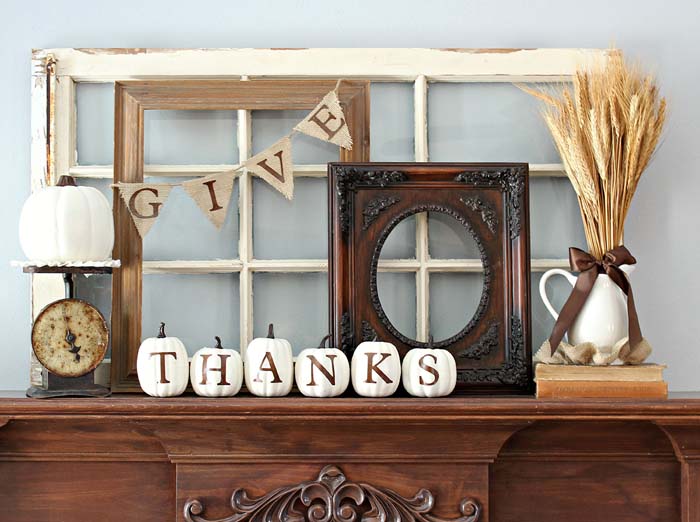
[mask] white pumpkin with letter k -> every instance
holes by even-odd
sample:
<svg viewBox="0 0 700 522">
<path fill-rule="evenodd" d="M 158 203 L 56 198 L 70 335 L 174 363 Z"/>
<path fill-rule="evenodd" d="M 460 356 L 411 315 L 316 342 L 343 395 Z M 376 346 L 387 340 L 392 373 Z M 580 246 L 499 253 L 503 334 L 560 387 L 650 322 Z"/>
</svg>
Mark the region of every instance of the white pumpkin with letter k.
<svg viewBox="0 0 700 522">
<path fill-rule="evenodd" d="M 396 348 L 393 344 L 385 342 L 379 342 L 375 340 L 361 343 L 354 351 L 351 364 L 351 375 L 353 387 L 358 394 L 365 397 L 386 397 L 394 394 L 398 388 L 401 378 L 401 362 L 399 354 Z"/>
</svg>

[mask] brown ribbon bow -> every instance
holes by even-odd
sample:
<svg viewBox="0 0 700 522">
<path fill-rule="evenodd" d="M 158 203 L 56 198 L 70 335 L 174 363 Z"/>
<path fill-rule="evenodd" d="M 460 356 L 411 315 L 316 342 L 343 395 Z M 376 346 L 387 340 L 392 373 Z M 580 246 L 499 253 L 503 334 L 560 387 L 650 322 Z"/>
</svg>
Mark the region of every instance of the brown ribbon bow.
<svg viewBox="0 0 700 522">
<path fill-rule="evenodd" d="M 569 248 L 569 258 L 571 269 L 579 273 L 576 283 L 569 297 L 563 306 L 549 338 L 550 347 L 552 351 L 556 350 L 564 336 L 572 325 L 586 301 L 599 274 L 607 274 L 627 296 L 629 345 L 632 349 L 642 340 L 642 336 L 631 287 L 626 275 L 619 267 L 625 264 L 635 264 L 636 260 L 624 246 L 618 246 L 605 253 L 601 262 L 585 251 L 573 247 Z"/>
</svg>

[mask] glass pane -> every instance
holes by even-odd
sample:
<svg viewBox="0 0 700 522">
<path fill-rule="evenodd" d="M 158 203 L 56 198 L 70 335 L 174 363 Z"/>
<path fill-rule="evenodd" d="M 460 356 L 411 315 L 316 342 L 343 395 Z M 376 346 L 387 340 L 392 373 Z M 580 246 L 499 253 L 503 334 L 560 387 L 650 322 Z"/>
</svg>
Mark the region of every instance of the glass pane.
<svg viewBox="0 0 700 522">
<path fill-rule="evenodd" d="M 540 113 L 540 102 L 514 85 L 506 83 L 433 83 L 429 85 L 428 98 L 429 152 L 431 161 L 482 161 L 546 163 L 558 163 L 560 159 Z"/>
<path fill-rule="evenodd" d="M 286 339 L 291 343 L 295 356 L 305 348 L 318 346 L 319 342 L 328 332 L 328 276 L 324 273 L 301 273 L 291 274 L 269 273 L 256 273 L 253 278 L 254 302 L 254 337 L 266 337 L 269 323 L 273 323 L 276 336 Z"/>
<path fill-rule="evenodd" d="M 574 246 L 587 250 L 586 242 L 578 204 L 574 190 L 568 178 L 531 178 L 530 183 L 530 216 L 531 238 L 531 258 L 568 258 L 568 247 Z"/>
<path fill-rule="evenodd" d="M 391 231 L 384 244 L 380 253 L 380 259 L 384 260 L 397 259 L 415 259 L 416 251 L 416 215 L 412 215 L 398 223 L 395 228 Z"/>
<path fill-rule="evenodd" d="M 143 260 L 180 260 L 233 259 L 238 256 L 238 181 L 236 181 L 227 213 L 226 220 L 221 229 L 217 229 L 208 219 L 190 196 L 180 187 L 174 187 L 165 203 L 161 208 L 159 216 L 143 241 Z M 148 180 L 153 183 L 180 183 L 188 178 L 159 178 L 153 177 Z"/>
<path fill-rule="evenodd" d="M 451 337 L 460 331 L 469 323 L 477 309 L 483 289 L 483 273 L 438 273 L 432 272 L 430 276 L 429 285 L 429 332 L 433 337 L 435 341 L 440 341 Z"/>
<path fill-rule="evenodd" d="M 105 274 L 96 274 L 87 276 L 81 275 L 76 275 L 74 279 L 74 294 L 76 298 L 84 300 L 96 307 L 102 313 L 109 327 L 111 323 L 111 309 L 112 279 L 111 275 Z M 107 358 L 111 357 L 111 343 L 108 350 Z"/>
<path fill-rule="evenodd" d="M 383 309 L 387 317 L 394 327 L 405 336 L 412 339 L 416 339 L 416 273 L 405 273 L 377 272 L 377 289 Z"/>
<path fill-rule="evenodd" d="M 371 109 L 370 128 L 371 132 L 370 155 L 372 161 L 414 161 L 414 126 L 413 83 L 372 83 L 370 89 Z"/>
<path fill-rule="evenodd" d="M 286 110 L 261 110 L 252 112 L 252 145 L 253 153 L 257 154 L 292 131 L 294 126 L 306 117 L 310 111 Z M 314 164 L 324 164 L 331 161 L 339 161 L 339 146 L 298 133 L 292 137 L 293 161 L 295 165 Z"/>
<path fill-rule="evenodd" d="M 110 83 L 76 83 L 77 138 L 77 161 L 79 165 L 109 165 L 113 164 L 114 120 L 114 84 Z"/>
<path fill-rule="evenodd" d="M 534 354 L 539 349 L 541 345 L 550 335 L 555 321 L 545 306 L 540 295 L 539 288 L 540 281 L 543 274 L 542 272 L 533 272 L 531 275 L 532 315 L 532 349 Z M 561 276 L 554 276 L 549 279 L 547 283 L 547 294 L 555 310 L 559 311 L 570 294 L 572 289 L 571 285 Z"/>
<path fill-rule="evenodd" d="M 185 345 L 190 356 L 199 349 L 205 346 L 212 346 L 215 336 L 221 336 L 224 347 L 239 349 L 239 274 L 200 274 L 192 275 L 170 274 L 144 275 L 143 282 L 142 339 L 157 335 L 159 322 L 166 322 L 166 335 L 178 337 Z"/>
<path fill-rule="evenodd" d="M 451 216 L 437 212 L 429 213 L 428 226 L 429 224 L 429 252 L 432 259 L 480 259 L 480 253 L 475 240 L 461 224 Z"/>
<path fill-rule="evenodd" d="M 262 180 L 253 178 L 253 232 L 255 257 L 259 259 L 327 259 L 328 242 L 327 178 L 295 178 L 294 199 L 289 201 L 270 185 Z"/>
<path fill-rule="evenodd" d="M 145 164 L 160 164 L 181 165 L 234 164 L 238 162 L 237 129 L 237 111 L 187 110 L 146 110 L 144 117 L 144 132 Z"/>
</svg>

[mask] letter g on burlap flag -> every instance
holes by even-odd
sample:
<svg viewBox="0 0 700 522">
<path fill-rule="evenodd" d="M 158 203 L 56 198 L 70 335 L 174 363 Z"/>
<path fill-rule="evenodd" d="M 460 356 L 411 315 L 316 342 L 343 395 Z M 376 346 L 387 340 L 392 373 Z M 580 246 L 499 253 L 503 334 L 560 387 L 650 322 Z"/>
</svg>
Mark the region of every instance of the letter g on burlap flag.
<svg viewBox="0 0 700 522">
<path fill-rule="evenodd" d="M 301 122 L 294 127 L 295 130 L 321 140 L 333 143 L 345 149 L 352 150 L 352 138 L 349 131 L 343 111 L 335 91 L 330 91 L 323 99 Z"/>
<path fill-rule="evenodd" d="M 172 185 L 164 184 L 132 183 L 118 183 L 116 186 L 132 218 L 140 236 L 144 238 L 159 216 L 161 209 L 168 197 L 173 187 Z"/>
</svg>

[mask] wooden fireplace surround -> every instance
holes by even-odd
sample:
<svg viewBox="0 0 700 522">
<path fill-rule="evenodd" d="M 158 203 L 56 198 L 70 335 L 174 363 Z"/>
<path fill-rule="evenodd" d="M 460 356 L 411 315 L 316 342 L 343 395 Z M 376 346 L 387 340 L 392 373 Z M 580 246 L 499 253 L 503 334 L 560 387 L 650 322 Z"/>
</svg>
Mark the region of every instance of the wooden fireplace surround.
<svg viewBox="0 0 700 522">
<path fill-rule="evenodd" d="M 361 399 L 254 398 L 212 399 L 189 397 L 154 399 L 141 396 L 115 396 L 107 399 L 33 400 L 7 393 L 0 395 L 0 520 L 19 522 L 45 520 L 160 521 L 297 522 L 316 514 L 317 520 L 370 521 L 520 521 L 700 521 L 700 400 L 687 397 L 661 401 L 584 400 L 556 401 L 529 398 Z M 307 514 L 304 501 L 313 506 Z"/>
</svg>

